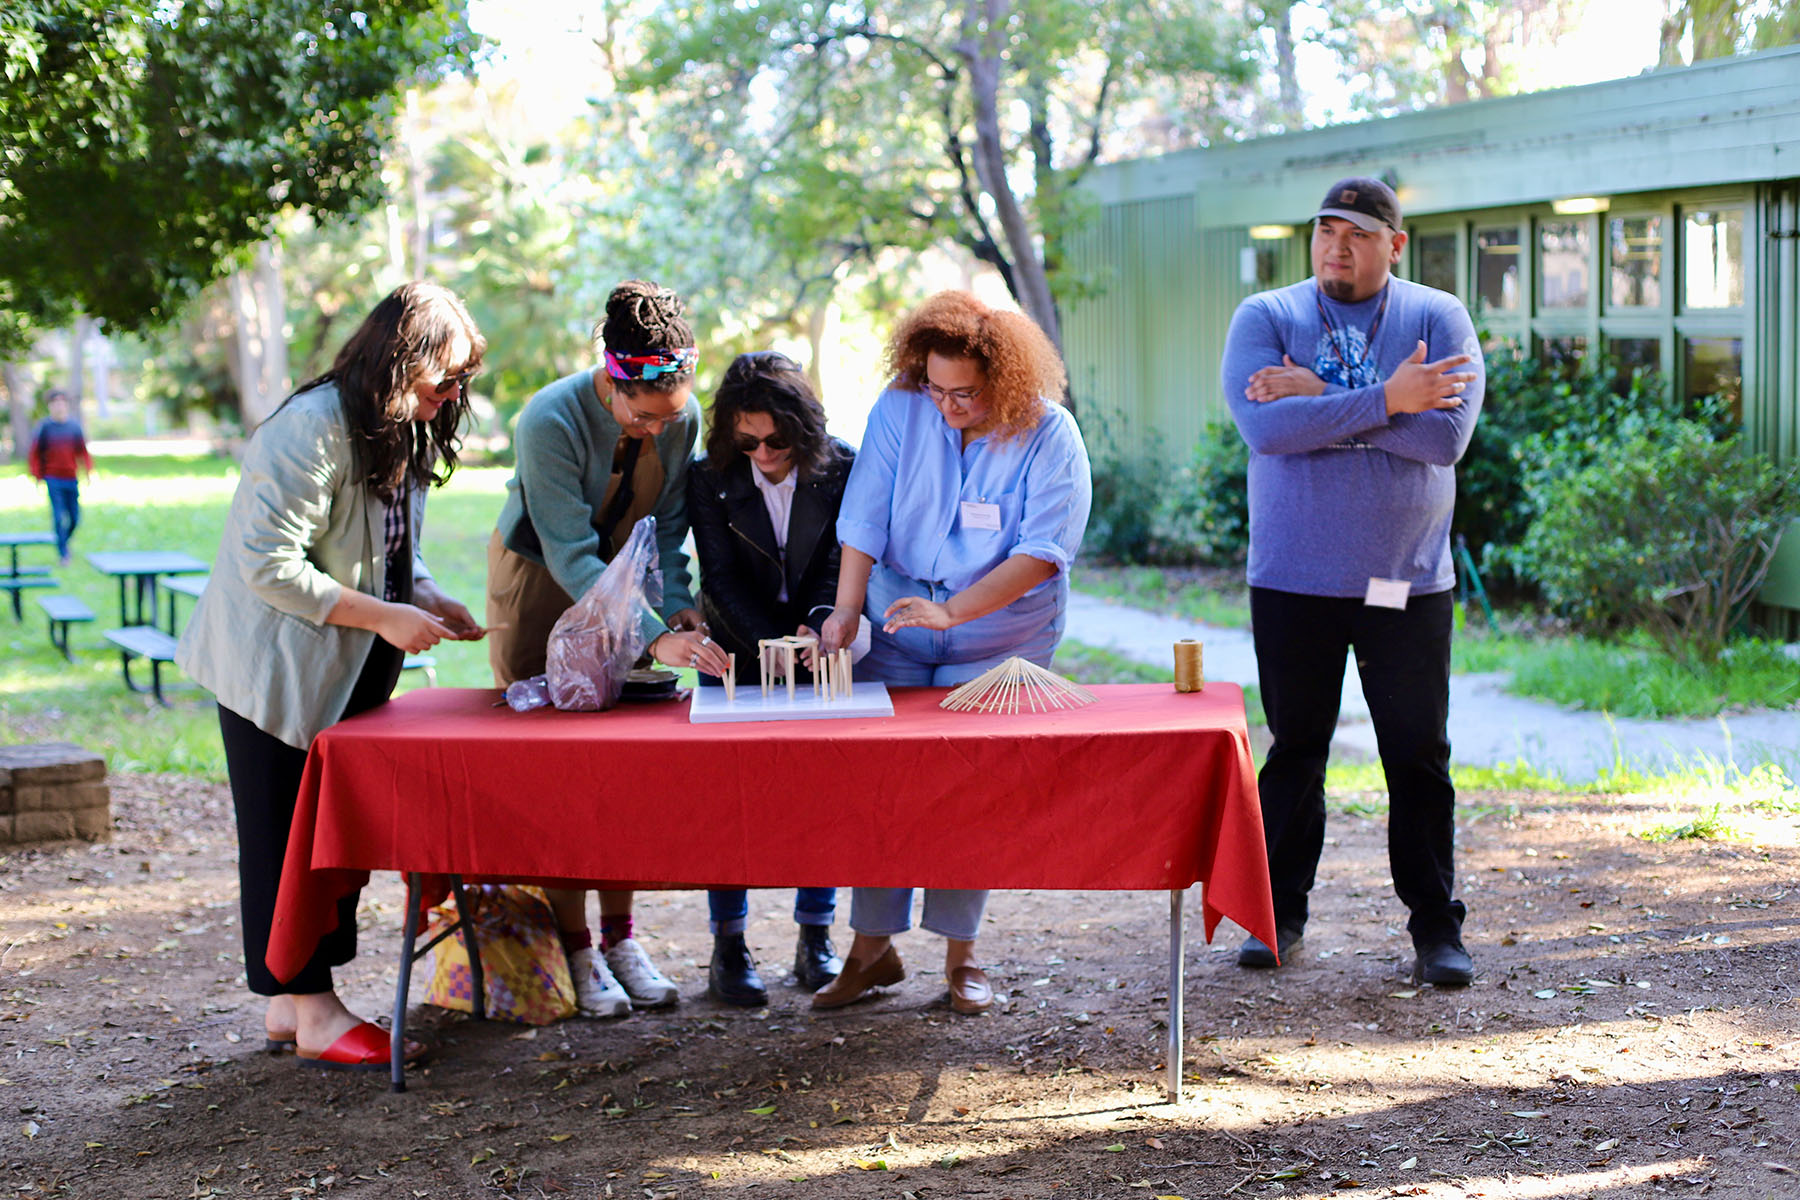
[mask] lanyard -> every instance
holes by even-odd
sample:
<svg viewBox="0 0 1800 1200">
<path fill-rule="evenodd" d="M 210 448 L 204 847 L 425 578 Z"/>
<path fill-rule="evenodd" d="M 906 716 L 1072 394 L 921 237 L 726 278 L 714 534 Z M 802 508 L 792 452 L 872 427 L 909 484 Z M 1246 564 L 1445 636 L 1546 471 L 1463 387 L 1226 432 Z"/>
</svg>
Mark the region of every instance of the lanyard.
<svg viewBox="0 0 1800 1200">
<path fill-rule="evenodd" d="M 1366 363 L 1372 353 L 1376 338 L 1386 310 L 1392 286 L 1384 284 L 1381 301 L 1366 338 L 1364 349 L 1354 368 L 1345 358 L 1340 343 L 1339 330 L 1332 322 L 1315 287 L 1315 302 L 1320 318 L 1328 333 L 1328 339 L 1334 353 L 1345 373 L 1345 384 L 1353 385 L 1357 375 L 1357 369 Z"/>
</svg>

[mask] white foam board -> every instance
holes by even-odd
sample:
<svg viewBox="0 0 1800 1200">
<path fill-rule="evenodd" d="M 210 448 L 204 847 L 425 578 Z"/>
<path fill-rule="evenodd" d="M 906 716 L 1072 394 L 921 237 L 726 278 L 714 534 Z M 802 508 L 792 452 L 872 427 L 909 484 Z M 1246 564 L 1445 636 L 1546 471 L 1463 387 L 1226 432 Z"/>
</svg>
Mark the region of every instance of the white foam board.
<svg viewBox="0 0 1800 1200">
<path fill-rule="evenodd" d="M 856 681 L 850 696 L 828 701 L 814 695 L 810 685 L 796 687 L 794 699 L 790 700 L 784 685 L 765 698 L 758 684 L 737 684 L 735 701 L 727 702 L 723 687 L 695 687 L 690 709 L 690 723 L 719 723 L 838 719 L 894 716 L 892 703 L 884 683 Z"/>
</svg>

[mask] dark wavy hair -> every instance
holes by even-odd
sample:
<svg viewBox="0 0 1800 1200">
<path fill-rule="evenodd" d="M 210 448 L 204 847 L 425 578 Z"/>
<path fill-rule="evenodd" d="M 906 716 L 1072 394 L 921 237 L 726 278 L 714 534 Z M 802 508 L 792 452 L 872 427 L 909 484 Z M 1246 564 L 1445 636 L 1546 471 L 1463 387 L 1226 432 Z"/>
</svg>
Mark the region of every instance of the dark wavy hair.
<svg viewBox="0 0 1800 1200">
<path fill-rule="evenodd" d="M 710 412 L 711 425 L 706 444 L 708 464 L 721 473 L 743 455 L 736 445 L 736 418 L 746 413 L 762 413 L 770 416 L 780 436 L 789 443 L 795 468 L 805 477 L 823 471 L 836 457 L 836 446 L 826 431 L 826 414 L 808 378 L 797 363 L 779 352 L 763 350 L 739 355 L 728 367 L 716 391 Z"/>
<path fill-rule="evenodd" d="M 994 439 L 997 443 L 1021 436 L 1036 426 L 1044 413 L 1043 402 L 1061 403 L 1066 391 L 1066 373 L 1057 350 L 1036 323 L 1023 314 L 991 308 L 970 293 L 954 290 L 937 293 L 906 315 L 889 338 L 886 363 L 892 378 L 902 387 L 922 391 L 928 356 L 934 352 L 946 357 L 972 359 L 985 373 L 988 403 L 995 420 Z"/>
<path fill-rule="evenodd" d="M 377 305 L 340 349 L 329 371 L 297 387 L 288 399 L 327 383 L 335 383 L 350 433 L 356 468 L 371 491 L 389 500 L 407 479 L 416 486 L 441 485 L 449 479 L 458 462 L 459 428 L 470 407 L 464 387 L 422 428 L 407 416 L 413 410 L 408 394 L 420 381 L 453 370 L 480 368 L 487 343 L 457 295 L 437 284 L 414 280 L 395 289 Z M 469 362 L 455 363 L 446 360 L 457 333 L 467 336 L 472 348 Z"/>
<path fill-rule="evenodd" d="M 645 280 L 628 280 L 618 285 L 608 297 L 604 315 L 593 331 L 593 342 L 616 355 L 638 355 L 696 347 L 697 341 L 685 314 L 685 305 L 676 292 Z M 685 369 L 678 372 L 664 373 L 651 380 L 612 380 L 613 386 L 626 397 L 647 392 L 670 393 L 683 383 L 693 383 L 693 371 Z"/>
</svg>

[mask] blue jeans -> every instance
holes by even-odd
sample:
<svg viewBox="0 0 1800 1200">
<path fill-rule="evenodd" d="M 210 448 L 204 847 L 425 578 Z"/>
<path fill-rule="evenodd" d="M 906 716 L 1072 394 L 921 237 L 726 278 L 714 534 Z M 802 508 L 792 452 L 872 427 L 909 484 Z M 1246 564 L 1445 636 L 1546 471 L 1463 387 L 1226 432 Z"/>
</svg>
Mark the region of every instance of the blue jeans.
<svg viewBox="0 0 1800 1200">
<path fill-rule="evenodd" d="M 882 614 L 893 601 L 904 596 L 924 596 L 941 603 L 954 593 L 942 584 L 913 580 L 878 562 L 872 570 L 863 616 L 874 626 L 871 652 L 856 666 L 856 676 L 897 686 L 952 686 L 966 682 L 1015 655 L 1047 668 L 1064 629 L 1068 590 L 1067 577 L 1061 573 L 1035 591 L 986 616 L 942 632 L 909 626 L 889 636 L 881 627 Z"/>
<path fill-rule="evenodd" d="M 708 901 L 711 931 L 714 935 L 742 933 L 746 929 L 748 914 L 747 889 L 717 889 L 708 891 Z M 836 889 L 831 887 L 804 887 L 796 889 L 794 915 L 796 923 L 802 925 L 830 926 L 834 919 L 836 904 Z"/>
<path fill-rule="evenodd" d="M 925 888 L 921 925 L 924 929 L 953 940 L 972 941 L 977 937 L 989 892 L 985 889 L 941 889 Z M 855 932 L 872 936 L 890 936 L 910 929 L 913 889 L 901 887 L 873 888 L 854 888 L 850 924 Z"/>
<path fill-rule="evenodd" d="M 59 558 L 65 560 L 69 558 L 69 541 L 80 522 L 79 488 L 78 481 L 73 478 L 53 478 L 45 479 L 50 502 L 55 539 Z"/>
</svg>

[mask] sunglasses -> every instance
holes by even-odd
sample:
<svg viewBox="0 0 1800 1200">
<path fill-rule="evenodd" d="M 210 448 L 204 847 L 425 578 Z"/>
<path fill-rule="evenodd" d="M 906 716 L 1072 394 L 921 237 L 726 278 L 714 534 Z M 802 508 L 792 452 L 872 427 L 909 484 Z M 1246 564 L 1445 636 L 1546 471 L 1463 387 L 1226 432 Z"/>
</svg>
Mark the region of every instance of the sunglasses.
<svg viewBox="0 0 1800 1200">
<path fill-rule="evenodd" d="M 752 437 L 746 434 L 735 434 L 735 447 L 739 452 L 747 455 L 755 453 L 759 447 L 764 447 L 773 452 L 780 452 L 788 450 L 792 444 L 778 432 L 759 438 Z"/>
<path fill-rule="evenodd" d="M 442 396 L 465 389 L 470 381 L 479 371 L 479 367 L 472 367 L 447 375 L 437 381 L 426 385 L 435 395 Z"/>
</svg>

